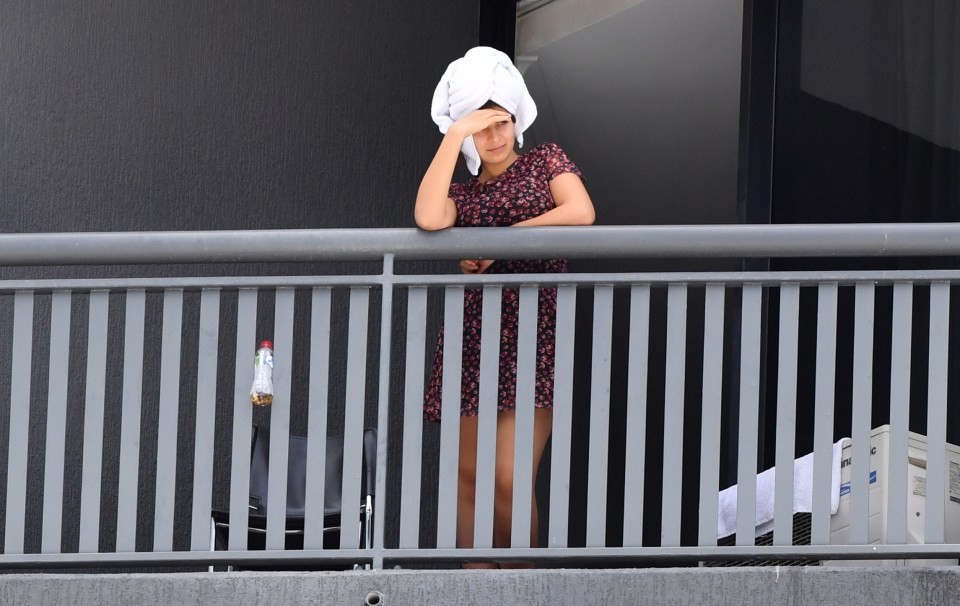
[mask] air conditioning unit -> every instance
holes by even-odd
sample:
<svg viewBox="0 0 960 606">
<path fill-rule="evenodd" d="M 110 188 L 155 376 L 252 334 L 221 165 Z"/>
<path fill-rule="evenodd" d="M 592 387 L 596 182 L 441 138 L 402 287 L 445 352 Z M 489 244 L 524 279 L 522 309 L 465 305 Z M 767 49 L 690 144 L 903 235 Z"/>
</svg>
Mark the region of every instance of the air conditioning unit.
<svg viewBox="0 0 960 606">
<path fill-rule="evenodd" d="M 870 448 L 868 541 L 870 545 L 887 544 L 887 512 L 890 460 L 889 454 L 890 436 L 889 424 L 872 430 Z M 926 515 L 926 484 L 927 446 L 925 436 L 911 432 L 908 437 L 907 516 L 906 544 L 923 544 Z M 960 448 L 950 443 L 946 445 L 945 486 L 945 542 L 960 543 Z M 849 545 L 851 468 L 852 446 L 848 443 L 842 450 L 840 498 L 838 512 L 831 517 L 831 545 Z M 957 565 L 957 559 L 942 559 L 930 560 L 910 559 L 906 560 L 826 560 L 821 563 L 826 566 L 908 566 Z"/>
</svg>

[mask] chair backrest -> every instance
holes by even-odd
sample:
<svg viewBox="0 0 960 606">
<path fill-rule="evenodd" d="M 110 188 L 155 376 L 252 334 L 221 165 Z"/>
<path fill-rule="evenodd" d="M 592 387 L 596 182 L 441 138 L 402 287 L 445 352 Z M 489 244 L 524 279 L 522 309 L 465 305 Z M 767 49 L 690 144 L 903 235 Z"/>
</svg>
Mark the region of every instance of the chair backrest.
<svg viewBox="0 0 960 606">
<path fill-rule="evenodd" d="M 269 469 L 270 429 L 265 426 L 253 426 L 250 475 L 250 513 L 256 515 L 267 515 L 267 492 Z M 307 438 L 300 436 L 289 436 L 286 516 L 300 516 L 304 515 L 306 477 L 308 468 L 307 453 Z M 324 478 L 324 515 L 338 514 L 342 507 L 343 436 L 327 436 L 326 441 L 326 452 Z M 376 429 L 369 428 L 364 431 L 363 448 L 363 482 L 364 496 L 373 494 L 376 444 Z M 361 495 L 357 495 L 358 502 Z"/>
</svg>

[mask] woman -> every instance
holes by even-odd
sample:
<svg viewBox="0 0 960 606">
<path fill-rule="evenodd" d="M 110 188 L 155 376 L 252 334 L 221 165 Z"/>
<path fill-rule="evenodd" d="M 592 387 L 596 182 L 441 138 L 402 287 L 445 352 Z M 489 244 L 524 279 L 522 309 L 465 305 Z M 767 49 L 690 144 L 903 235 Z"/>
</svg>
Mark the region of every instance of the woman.
<svg viewBox="0 0 960 606">
<path fill-rule="evenodd" d="M 515 67 L 506 55 L 488 47 L 476 47 L 449 66 L 435 92 L 432 114 L 444 137 L 420 184 L 415 207 L 415 220 L 422 229 L 435 230 L 455 226 L 505 226 L 588 225 L 594 222 L 594 209 L 578 169 L 555 143 L 542 145 L 521 156 L 515 151 L 524 131 L 536 116 L 536 107 Z M 494 547 L 510 547 L 511 534 L 514 456 L 517 322 L 519 297 L 517 289 L 504 289 L 501 307 L 501 331 L 494 508 Z M 465 291 L 457 528 L 457 547 L 472 547 L 477 450 L 479 362 L 482 292 L 479 288 Z M 556 289 L 540 289 L 538 314 L 536 387 L 534 421 L 533 468 L 534 477 L 552 426 Z M 459 262 L 465 274 L 567 272 L 567 260 L 469 260 Z M 425 418 L 430 421 L 440 421 L 443 337 L 441 333 L 425 403 Z M 474 178 L 464 183 L 451 183 L 461 151 Z M 537 507 L 533 499 L 531 544 L 536 545 Z"/>
</svg>

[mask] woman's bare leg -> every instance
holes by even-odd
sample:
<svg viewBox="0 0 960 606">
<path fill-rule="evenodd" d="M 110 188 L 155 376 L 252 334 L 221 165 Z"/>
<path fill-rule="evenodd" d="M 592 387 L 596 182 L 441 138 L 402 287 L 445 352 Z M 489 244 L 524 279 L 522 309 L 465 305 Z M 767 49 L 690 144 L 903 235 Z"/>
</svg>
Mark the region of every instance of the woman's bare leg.
<svg viewBox="0 0 960 606">
<path fill-rule="evenodd" d="M 494 511 L 494 547 L 510 547 L 511 541 L 513 510 L 513 487 L 515 452 L 516 420 L 515 410 L 500 412 L 497 416 L 496 481 Z M 536 408 L 534 414 L 533 447 L 533 456 L 531 474 L 531 489 L 534 486 L 537 472 L 544 449 L 552 430 L 552 410 Z M 531 494 L 531 546 L 536 546 L 538 535 L 538 514 L 535 495 Z M 526 565 L 513 566 L 505 564 L 500 567 L 526 567 Z"/>
<path fill-rule="evenodd" d="M 460 428 L 457 523 L 457 546 L 461 548 L 473 547 L 474 541 L 475 484 L 476 480 L 478 416 L 461 417 Z M 495 563 L 464 563 L 464 568 L 497 568 Z"/>
</svg>

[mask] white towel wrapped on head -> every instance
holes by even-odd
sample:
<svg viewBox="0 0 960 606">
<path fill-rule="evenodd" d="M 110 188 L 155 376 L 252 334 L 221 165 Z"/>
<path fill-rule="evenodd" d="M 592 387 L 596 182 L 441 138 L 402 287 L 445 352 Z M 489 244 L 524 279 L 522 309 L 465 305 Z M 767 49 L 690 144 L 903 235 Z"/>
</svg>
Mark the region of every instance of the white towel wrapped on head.
<svg viewBox="0 0 960 606">
<path fill-rule="evenodd" d="M 461 58 L 452 62 L 441 78 L 434 93 L 431 109 L 432 118 L 444 135 L 454 122 L 478 109 L 486 103 L 492 101 L 514 116 L 516 137 L 519 146 L 523 146 L 523 133 L 533 122 L 537 115 L 536 105 L 529 93 L 520 73 L 506 54 L 490 47 L 479 46 L 471 49 Z M 471 174 L 479 174 L 480 159 L 472 137 L 466 137 L 461 148 Z"/>
</svg>

